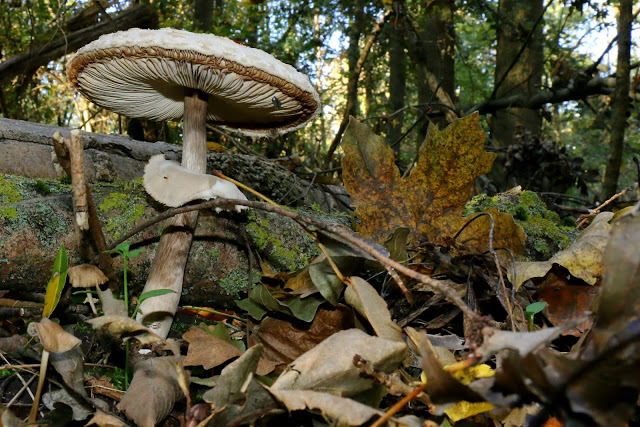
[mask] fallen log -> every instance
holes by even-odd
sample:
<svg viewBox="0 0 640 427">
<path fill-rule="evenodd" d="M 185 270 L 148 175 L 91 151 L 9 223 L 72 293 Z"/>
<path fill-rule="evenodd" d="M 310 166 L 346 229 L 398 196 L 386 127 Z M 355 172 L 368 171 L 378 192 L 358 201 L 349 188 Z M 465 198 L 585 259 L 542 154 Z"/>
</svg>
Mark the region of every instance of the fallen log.
<svg viewBox="0 0 640 427">
<path fill-rule="evenodd" d="M 43 291 L 50 277 L 52 265 L 60 244 L 64 244 L 69 253 L 70 265 L 91 261 L 96 254 L 79 251 L 75 227 L 71 191 L 53 154 L 52 134 L 57 131 L 68 137 L 69 131 L 63 128 L 0 118 L 0 290 Z M 258 258 L 246 251 L 257 251 L 261 258 L 277 270 L 294 270 L 303 266 L 317 251 L 313 242 L 294 222 L 262 211 L 247 214 L 202 212 L 186 269 L 183 303 L 197 305 L 213 303 L 218 307 L 232 306 L 239 292 L 247 289 L 249 281 L 249 259 L 252 259 L 253 281 L 258 279 Z M 148 157 L 162 153 L 168 158 L 180 160 L 180 147 L 160 142 L 154 143 L 135 141 L 125 136 L 83 133 L 85 175 L 93 187 L 93 195 L 108 244 L 136 226 L 166 209 L 148 196 L 141 185 L 141 176 Z M 277 163 L 254 156 L 234 155 L 218 152 L 209 154 L 208 168 L 220 170 L 281 203 L 300 206 L 316 203 L 328 212 L 349 203 L 325 191 L 323 187 L 299 178 Z M 149 228 L 129 240 L 133 247 L 142 247 L 146 251 L 129 262 L 129 281 L 134 293 L 142 289 L 162 228 L 161 224 Z M 122 277 L 121 259 L 114 257 L 117 276 Z M 335 187 L 332 192 L 339 192 L 341 188 Z"/>
</svg>

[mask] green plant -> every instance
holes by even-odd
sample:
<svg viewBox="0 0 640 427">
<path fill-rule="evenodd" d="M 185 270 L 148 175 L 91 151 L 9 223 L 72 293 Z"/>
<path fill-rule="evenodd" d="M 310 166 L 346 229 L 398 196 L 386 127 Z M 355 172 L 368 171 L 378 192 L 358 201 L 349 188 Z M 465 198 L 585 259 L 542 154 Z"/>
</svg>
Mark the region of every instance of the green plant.
<svg viewBox="0 0 640 427">
<path fill-rule="evenodd" d="M 128 282 L 127 278 L 128 268 L 128 261 L 129 259 L 137 256 L 145 250 L 143 249 L 138 249 L 130 250 L 130 243 L 124 242 L 117 245 L 115 249 L 105 251 L 105 253 L 116 253 L 123 257 L 123 288 L 125 305 L 129 314 L 130 310 L 128 296 Z M 140 294 L 139 301 L 130 317 L 135 318 L 141 303 L 145 300 L 152 297 L 162 295 L 169 293 L 175 293 L 175 291 L 168 289 L 158 289 Z M 129 343 L 127 340 L 125 348 L 125 388 L 127 388 L 129 383 Z"/>
<path fill-rule="evenodd" d="M 538 301 L 530 304 L 525 308 L 525 315 L 529 321 L 529 330 L 533 332 L 534 326 L 534 316 L 546 308 L 547 303 L 542 301 Z"/>
</svg>

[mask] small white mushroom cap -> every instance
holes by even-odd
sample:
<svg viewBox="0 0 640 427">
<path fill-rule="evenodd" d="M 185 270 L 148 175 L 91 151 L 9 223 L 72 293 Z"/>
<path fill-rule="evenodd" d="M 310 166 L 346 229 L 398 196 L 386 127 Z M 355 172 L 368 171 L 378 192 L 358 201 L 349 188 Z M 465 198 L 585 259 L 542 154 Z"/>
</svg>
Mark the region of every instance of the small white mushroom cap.
<svg viewBox="0 0 640 427">
<path fill-rule="evenodd" d="M 196 89 L 209 94 L 207 120 L 211 123 L 252 136 L 276 135 L 301 128 L 316 115 L 320 107 L 320 100 L 308 77 L 263 51 L 239 44 L 229 39 L 209 34 L 199 34 L 173 29 L 146 30 L 137 28 L 104 35 L 80 49 L 67 63 L 68 74 L 73 86 L 95 103 L 112 111 L 131 117 L 158 120 L 178 120 L 184 115 L 184 88 Z"/>
<path fill-rule="evenodd" d="M 68 269 L 68 276 L 72 287 L 95 287 L 104 283 L 108 280 L 105 274 L 96 266 L 88 264 L 81 264 Z"/>
<path fill-rule="evenodd" d="M 233 183 L 211 175 L 196 173 L 185 168 L 175 161 L 165 159 L 164 154 L 158 154 L 150 158 L 149 162 L 145 167 L 143 180 L 146 191 L 156 200 L 170 207 L 176 207 L 181 206 L 191 201 L 201 199 L 207 200 L 218 197 L 234 199 L 247 200 L 244 194 Z M 237 212 L 247 207 L 241 206 L 235 206 Z"/>
</svg>

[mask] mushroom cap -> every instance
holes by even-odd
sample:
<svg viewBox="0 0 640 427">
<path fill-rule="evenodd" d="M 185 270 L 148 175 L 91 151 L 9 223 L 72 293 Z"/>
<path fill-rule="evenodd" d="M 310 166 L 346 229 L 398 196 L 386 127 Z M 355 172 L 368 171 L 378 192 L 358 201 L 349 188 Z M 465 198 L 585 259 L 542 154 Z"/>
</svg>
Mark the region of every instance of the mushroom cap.
<svg viewBox="0 0 640 427">
<path fill-rule="evenodd" d="M 185 88 L 197 89 L 209 95 L 207 119 L 210 123 L 253 136 L 261 136 L 285 133 L 302 127 L 316 115 L 320 107 L 319 97 L 306 75 L 299 73 L 292 66 L 282 63 L 266 52 L 239 44 L 229 39 L 209 34 L 198 34 L 169 28 L 150 30 L 136 28 L 104 35 L 80 49 L 67 62 L 68 75 L 74 87 L 99 106 L 130 117 L 162 121 L 179 119 L 183 116 Z"/>
<path fill-rule="evenodd" d="M 95 287 L 104 283 L 108 280 L 104 273 L 96 266 L 88 264 L 82 264 L 75 266 L 68 269 L 68 274 L 69 280 L 73 287 Z"/>
</svg>

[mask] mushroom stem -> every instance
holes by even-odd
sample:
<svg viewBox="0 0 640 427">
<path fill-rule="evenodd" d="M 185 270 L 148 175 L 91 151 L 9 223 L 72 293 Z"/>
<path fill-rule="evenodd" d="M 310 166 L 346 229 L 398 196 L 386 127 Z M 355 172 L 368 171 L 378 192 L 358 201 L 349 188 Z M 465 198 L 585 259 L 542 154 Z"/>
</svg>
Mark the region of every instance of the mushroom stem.
<svg viewBox="0 0 640 427">
<path fill-rule="evenodd" d="M 182 289 L 185 268 L 199 212 L 195 211 L 175 216 L 168 225 L 160 239 L 143 293 L 158 289 L 170 289 L 176 292 L 147 299 L 141 304 L 137 320 L 146 325 L 155 333 L 164 338 L 167 337 L 173 318 L 177 309 Z M 187 89 L 185 93 L 184 104 L 184 125 L 182 159 L 182 163 L 184 167 L 199 173 L 206 173 L 206 129 L 207 95 L 200 91 Z"/>
</svg>

